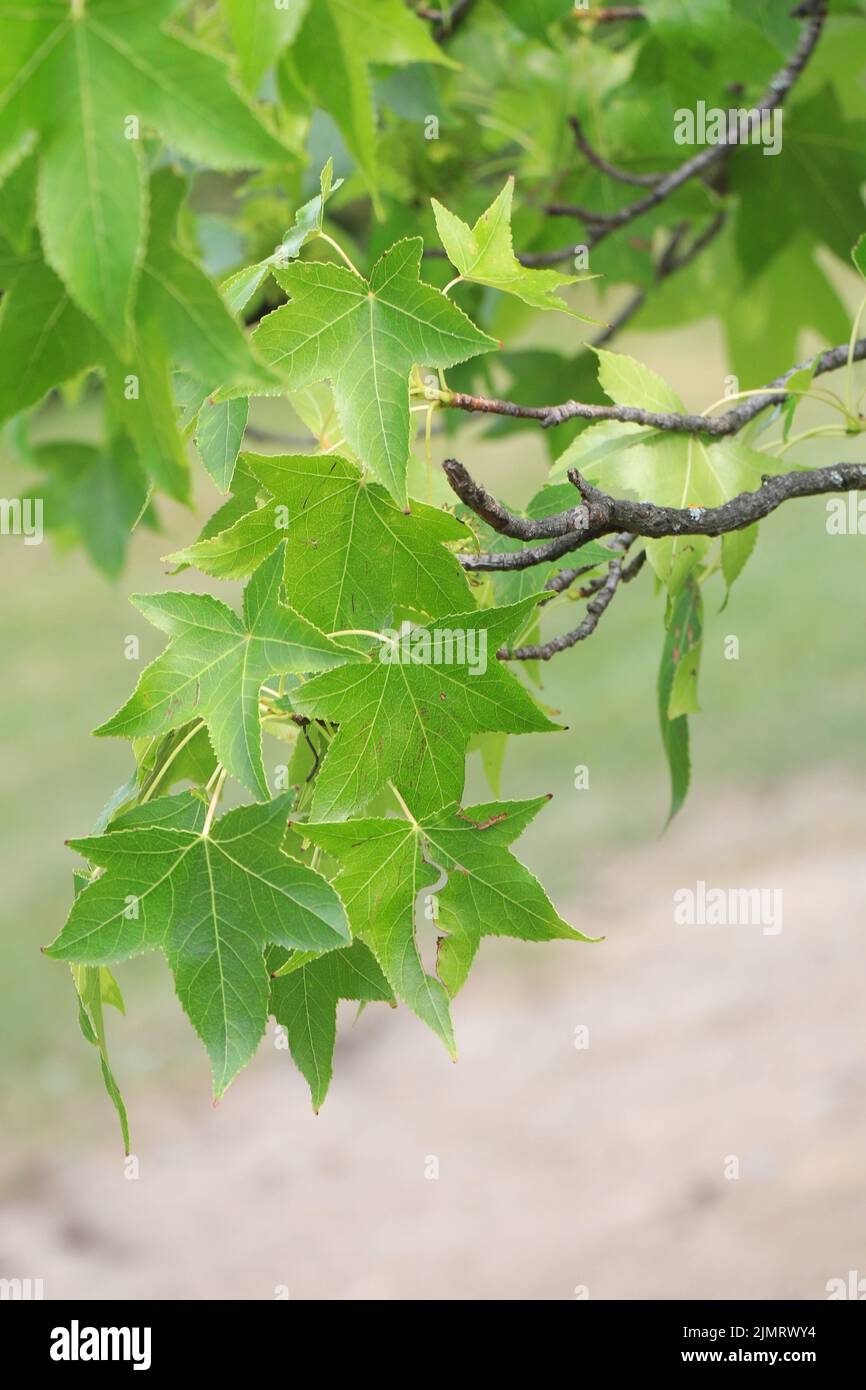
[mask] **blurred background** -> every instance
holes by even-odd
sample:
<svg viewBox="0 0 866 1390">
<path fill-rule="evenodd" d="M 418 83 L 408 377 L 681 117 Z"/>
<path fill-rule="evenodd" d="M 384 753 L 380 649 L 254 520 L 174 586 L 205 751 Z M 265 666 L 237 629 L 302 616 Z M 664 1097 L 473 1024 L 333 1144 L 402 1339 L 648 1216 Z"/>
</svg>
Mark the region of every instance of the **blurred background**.
<svg viewBox="0 0 866 1390">
<path fill-rule="evenodd" d="M 165 506 L 163 534 L 136 533 L 128 570 L 113 588 L 80 554 L 2 541 L 2 893 L 3 1144 L 0 1159 L 0 1277 L 43 1278 L 46 1298 L 575 1299 L 824 1297 L 827 1280 L 866 1270 L 866 1087 L 864 806 L 866 802 L 864 536 L 828 536 L 824 500 L 793 502 L 763 524 L 757 550 L 721 614 L 722 586 L 710 588 L 700 688 L 703 713 L 692 720 L 693 786 L 683 814 L 662 834 L 670 791 L 657 725 L 655 683 L 663 636 L 662 609 L 648 573 L 619 595 L 593 638 L 545 669 L 542 699 L 560 711 L 567 733 L 511 740 L 501 783 L 505 796 L 554 795 L 518 849 L 569 920 L 603 944 L 533 946 L 487 939 L 475 973 L 453 1009 L 461 1060 L 453 1067 L 434 1037 L 405 1009 L 343 1007 L 332 1090 L 320 1116 L 312 1113 L 305 1084 L 270 1032 L 257 1057 L 214 1110 L 205 1054 L 177 1003 L 162 957 L 141 957 L 117 968 L 128 1015 L 109 1017 L 111 1059 L 129 1108 L 138 1176 L 131 1176 L 93 1053 L 79 1033 L 69 972 L 39 955 L 68 912 L 74 859 L 63 839 L 87 832 L 108 795 L 131 771 L 127 745 L 88 735 L 127 696 L 141 666 L 123 659 L 124 637 L 138 634 L 143 665 L 162 645 L 126 599 L 168 585 L 160 557 L 190 540 L 217 500 L 199 467 L 199 517 Z M 615 347 L 647 360 L 698 410 L 724 393 L 725 355 L 714 324 L 622 338 Z M 785 927 L 774 937 L 753 926 L 675 926 L 671 895 L 701 879 L 711 886 L 782 888 Z M 460 457 L 513 505 L 526 502 L 546 476 L 542 441 L 529 431 L 485 443 L 480 421 L 461 434 Z M 862 456 L 862 443 L 818 440 L 791 457 L 818 465 Z M 291 428 L 278 403 L 260 403 L 259 428 Z M 476 754 L 470 770 L 469 798 L 490 796 Z M 189 572 L 174 583 L 233 596 L 231 590 Z M 739 637 L 739 660 L 724 659 L 726 636 Z M 77 408 L 82 438 L 91 428 L 86 400 Z M 12 497 L 21 483 L 7 471 L 0 492 Z M 575 790 L 577 766 L 589 768 L 589 788 Z M 850 301 L 854 282 L 835 272 L 840 293 Z"/>
</svg>

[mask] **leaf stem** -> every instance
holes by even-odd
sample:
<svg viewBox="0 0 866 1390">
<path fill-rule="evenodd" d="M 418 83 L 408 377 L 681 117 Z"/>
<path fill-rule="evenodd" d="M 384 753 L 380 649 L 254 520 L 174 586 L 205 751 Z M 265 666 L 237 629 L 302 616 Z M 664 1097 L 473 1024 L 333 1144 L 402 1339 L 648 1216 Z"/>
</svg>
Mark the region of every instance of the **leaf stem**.
<svg viewBox="0 0 866 1390">
<path fill-rule="evenodd" d="M 336 631 L 326 634 L 331 639 L 344 636 L 354 635 L 371 637 L 383 642 L 391 643 L 392 645 L 396 644 L 397 639 L 380 632 L 368 629 L 345 629 Z"/>
<path fill-rule="evenodd" d="M 418 823 L 412 814 L 402 796 L 393 782 L 389 780 L 388 785 L 395 797 L 406 819 L 417 829 Z"/>
<path fill-rule="evenodd" d="M 175 747 L 162 765 L 156 770 L 150 783 L 147 788 L 139 798 L 139 804 L 143 804 L 149 800 L 171 765 L 183 749 L 196 735 L 204 726 L 204 720 L 197 722 L 182 740 Z"/>
<path fill-rule="evenodd" d="M 328 243 L 338 254 L 346 265 L 354 274 L 363 279 L 360 272 L 338 242 L 325 232 L 320 230 L 318 233 L 319 238 Z"/>
<path fill-rule="evenodd" d="M 223 786 L 227 774 L 225 768 L 218 765 L 216 773 L 216 784 L 209 804 L 205 822 L 201 834 L 205 839 L 209 834 Z"/>
<path fill-rule="evenodd" d="M 845 404 L 849 415 L 852 410 L 852 374 L 855 345 L 858 339 L 859 331 L 866 305 L 866 297 L 864 297 L 858 309 L 853 325 L 850 339 L 847 359 Z"/>
</svg>

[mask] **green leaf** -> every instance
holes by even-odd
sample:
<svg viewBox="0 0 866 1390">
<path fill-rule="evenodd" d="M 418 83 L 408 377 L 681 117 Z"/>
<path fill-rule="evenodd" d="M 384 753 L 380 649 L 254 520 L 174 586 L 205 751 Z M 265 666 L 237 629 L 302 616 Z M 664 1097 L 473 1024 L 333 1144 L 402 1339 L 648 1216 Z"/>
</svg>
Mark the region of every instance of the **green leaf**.
<svg viewBox="0 0 866 1390">
<path fill-rule="evenodd" d="M 567 16 L 574 8 L 573 0 L 495 0 L 499 7 L 520 30 L 530 37 L 543 41 L 547 40 L 549 26 L 554 22 Z"/>
<path fill-rule="evenodd" d="M 100 37 L 98 27 L 83 19 L 70 25 L 69 38 L 59 45 L 51 78 L 63 95 L 63 115 L 46 142 L 39 169 L 38 201 L 39 219 L 46 259 L 62 278 L 79 306 L 95 320 L 119 349 L 129 344 L 134 294 L 146 242 L 147 192 L 139 139 L 126 138 L 124 121 L 129 108 L 124 90 L 128 71 L 124 58 Z"/>
<path fill-rule="evenodd" d="M 478 219 L 472 228 L 435 199 L 431 200 L 440 239 L 450 260 L 463 280 L 481 284 L 512 294 L 525 303 L 539 310 L 560 310 L 585 319 L 559 298 L 558 291 L 565 286 L 590 277 L 564 275 L 552 270 L 527 269 L 514 256 L 511 223 L 514 180 L 511 176 L 493 203 Z"/>
<path fill-rule="evenodd" d="M 268 131 L 230 82 L 225 62 L 176 29 L 169 32 L 158 26 L 160 4 L 116 7 L 111 0 L 88 0 L 84 17 L 104 44 L 116 53 L 124 66 L 124 89 L 119 95 L 123 112 L 140 111 L 143 122 L 154 126 L 168 144 L 194 161 L 212 168 L 231 170 L 249 168 L 275 162 L 284 166 L 295 162 L 295 157 Z"/>
<path fill-rule="evenodd" d="M 36 172 L 37 162 L 33 153 L 25 153 L 22 158 L 12 169 L 2 181 L 2 197 L 0 201 L 0 234 L 8 241 L 11 248 L 23 258 L 27 256 L 32 244 L 35 215 Z"/>
<path fill-rule="evenodd" d="M 268 1015 L 269 979 L 263 953 L 268 942 L 303 950 L 327 950 L 350 940 L 343 909 L 333 890 L 318 874 L 288 857 L 281 849 L 291 798 L 286 795 L 266 804 L 233 809 L 205 831 L 205 805 L 198 796 L 188 793 L 147 804 L 122 818 L 118 827 L 103 835 L 70 841 L 70 846 L 105 871 L 78 896 L 66 924 L 46 953 L 55 958 L 94 965 L 112 963 L 152 949 L 163 949 L 172 971 L 179 999 L 209 1053 L 217 1099 L 253 1054 L 264 1032 Z"/>
<path fill-rule="evenodd" d="M 249 405 L 248 397 L 242 397 L 214 402 L 206 400 L 202 406 L 198 417 L 195 442 L 205 468 L 220 491 L 225 494 L 229 490 L 248 419 Z"/>
<path fill-rule="evenodd" d="M 328 952 L 317 959 L 308 960 L 289 973 L 272 981 L 270 1007 L 275 1020 L 284 1027 L 293 1061 L 309 1083 L 313 1108 L 318 1113 L 326 1096 L 333 1075 L 333 1057 L 336 1035 L 336 1014 L 338 1000 L 379 1001 L 392 1002 L 392 991 L 374 956 L 362 942 L 356 941 L 349 947 Z M 275 951 L 270 964 L 277 964 Z"/>
<path fill-rule="evenodd" d="M 275 267 L 283 266 L 299 255 L 302 248 L 322 231 L 325 207 L 332 194 L 343 185 L 343 179 L 333 179 L 333 159 L 329 158 L 320 174 L 320 192 L 297 210 L 293 223 L 272 255 L 264 260 L 235 272 L 221 286 L 221 291 L 233 313 L 240 313 Z"/>
<path fill-rule="evenodd" d="M 178 500 L 189 501 L 190 479 L 185 444 L 179 432 L 178 412 L 173 390 L 170 359 L 156 321 L 152 319 L 137 326 L 134 355 L 126 362 L 111 356 L 105 374 L 105 394 L 110 417 L 132 442 L 142 466 L 159 487 Z"/>
<path fill-rule="evenodd" d="M 738 253 L 742 263 L 752 276 L 763 268 L 791 238 L 806 230 L 817 244 L 826 245 L 844 260 L 863 226 L 864 210 L 861 188 L 866 176 L 866 122 L 846 121 L 833 88 L 829 84 L 813 96 L 785 109 L 783 147 L 778 157 L 765 157 L 759 146 L 739 153 L 731 168 L 732 185 L 739 198 L 736 228 Z M 762 215 L 761 210 L 769 206 L 775 211 L 771 220 Z"/>
<path fill-rule="evenodd" d="M 57 270 L 74 299 L 104 330 L 117 348 L 126 346 L 131 332 L 133 297 L 144 250 L 147 225 L 147 192 L 143 182 L 140 125 L 155 127 L 167 142 L 193 159 L 217 168 L 236 169 L 271 161 L 289 162 L 289 152 L 264 127 L 229 82 L 223 62 L 176 31 L 166 32 L 160 24 L 175 7 L 172 3 L 114 5 L 110 0 L 88 0 L 88 4 L 9 8 L 0 17 L 0 44 L 10 56 L 0 69 L 0 142 L 17 150 L 29 129 L 42 133 L 37 212 L 48 262 Z"/>
<path fill-rule="evenodd" d="M 243 332 L 214 285 L 197 265 L 175 247 L 162 243 L 150 253 L 144 267 L 140 292 L 141 316 L 153 323 L 163 336 L 174 362 L 214 389 L 221 383 L 230 383 L 245 390 L 268 390 L 272 379 L 256 358 Z"/>
<path fill-rule="evenodd" d="M 858 240 L 851 252 L 853 262 L 861 275 L 866 279 L 866 232 Z"/>
<path fill-rule="evenodd" d="M 345 907 L 353 933 L 370 947 L 395 993 L 437 1034 L 454 1057 L 455 1049 L 448 998 L 462 986 L 483 934 L 506 935 L 533 941 L 558 939 L 589 940 L 558 917 L 537 880 L 509 853 L 508 846 L 548 798 L 541 797 L 531 801 L 486 805 L 462 811 L 452 806 L 414 822 L 393 818 L 305 824 L 302 833 L 343 864 L 335 883 Z M 416 942 L 419 907 L 445 932 L 438 949 L 438 980 L 425 973 Z"/>
<path fill-rule="evenodd" d="M 108 450 L 73 442 L 59 442 L 39 446 L 28 456 L 28 462 L 44 473 L 39 487 L 49 527 L 55 517 L 76 531 L 95 566 L 110 578 L 116 578 L 122 570 L 132 527 L 140 515 L 147 496 L 147 481 L 130 450 L 121 440 Z"/>
<path fill-rule="evenodd" d="M 461 565 L 444 545 L 471 540 L 468 530 L 449 513 L 414 502 L 411 514 L 404 513 L 382 488 L 366 479 L 355 465 L 334 455 L 263 457 L 244 454 L 244 463 L 269 493 L 269 500 L 244 514 L 230 529 L 167 557 L 171 562 L 194 564 L 205 573 L 221 578 L 237 578 L 248 575 L 284 540 L 286 601 L 326 632 L 352 627 L 377 629 L 391 619 L 396 604 L 432 616 L 469 606 L 472 596 Z"/>
<path fill-rule="evenodd" d="M 319 0 L 310 7 L 290 54 L 298 82 L 309 90 L 316 104 L 332 117 L 370 187 L 376 187 L 377 177 L 375 120 L 369 65 L 423 63 L 451 65 L 451 61 L 433 41 L 423 23 L 411 13 L 402 0 Z"/>
<path fill-rule="evenodd" d="M 119 987 L 110 970 L 103 966 L 72 966 L 70 968 L 78 999 L 79 1021 L 81 1031 L 86 1040 L 98 1050 L 103 1084 L 118 1116 L 125 1153 L 129 1154 L 130 1140 L 127 1110 L 109 1061 L 103 1006 L 107 1004 L 125 1014 L 125 1009 Z M 77 870 L 73 876 L 75 898 L 81 893 L 90 881 L 89 875 Z"/>
<path fill-rule="evenodd" d="M 4 363 L 15 363 L 15 371 L 0 372 L 0 420 L 5 420 L 41 400 L 48 391 L 98 363 L 106 352 L 106 344 L 88 318 L 77 309 L 61 281 L 47 265 L 33 255 L 20 267 L 0 300 L 0 356 Z"/>
<path fill-rule="evenodd" d="M 681 808 L 688 790 L 690 775 L 689 737 L 687 713 L 698 709 L 696 692 L 697 668 L 702 638 L 702 600 L 699 585 L 690 577 L 673 601 L 663 649 L 658 681 L 659 714 L 663 744 L 668 761 L 671 779 L 671 802 L 668 824 Z"/>
<path fill-rule="evenodd" d="M 536 607 L 537 595 L 510 606 L 447 615 L 425 628 L 416 628 L 394 641 L 383 641 L 370 662 L 353 664 L 308 681 L 292 696 L 296 710 L 308 716 L 336 721 L 340 725 L 317 777 L 311 815 L 316 819 L 343 819 L 367 804 L 392 780 L 417 815 L 425 815 L 459 799 L 463 791 L 467 742 L 472 733 L 495 731 L 514 733 L 542 732 L 557 729 L 495 655 L 498 649 L 517 634 Z"/>
<path fill-rule="evenodd" d="M 217 758 L 234 777 L 263 799 L 269 794 L 262 761 L 258 704 L 261 687 L 268 676 L 286 672 L 321 671 L 341 664 L 350 655 L 279 600 L 284 556 L 278 551 L 254 576 L 244 590 L 243 618 L 211 595 L 173 593 L 133 596 L 132 600 L 146 618 L 170 637 L 165 651 L 145 669 L 132 696 L 116 715 L 95 730 L 96 735 L 132 738 L 144 734 L 160 734 L 196 718 L 205 720 Z"/>
<path fill-rule="evenodd" d="M 729 590 L 742 571 L 754 550 L 757 541 L 758 525 L 753 525 L 742 530 L 728 533 L 721 538 L 721 560 L 723 576 Z"/>
<path fill-rule="evenodd" d="M 598 381 L 605 393 L 617 404 L 641 408 L 656 412 L 684 413 L 685 407 L 681 399 L 660 376 L 644 364 L 629 356 L 596 347 L 594 351 L 599 361 Z"/>
<path fill-rule="evenodd" d="M 255 93 L 267 69 L 273 65 L 283 47 L 293 39 L 309 5 L 309 0 L 294 0 L 289 4 L 276 5 L 275 0 L 221 0 L 225 12 L 232 41 L 238 56 L 238 67 L 242 83 L 249 92 Z"/>
<path fill-rule="evenodd" d="M 344 267 L 320 263 L 297 263 L 276 273 L 277 280 L 291 298 L 289 303 L 265 317 L 252 339 L 264 360 L 282 373 L 288 387 L 294 390 L 327 378 L 332 382 L 339 419 L 349 446 L 402 506 L 407 503 L 406 474 L 410 450 L 409 373 L 414 363 L 447 368 L 497 346 L 443 295 L 419 280 L 422 239 L 411 238 L 395 244 L 375 265 L 369 282 Z"/>
<path fill-rule="evenodd" d="M 762 475 L 775 467 L 770 457 L 753 451 L 735 437 L 713 443 L 697 434 L 663 432 L 619 422 L 603 422 L 582 432 L 558 462 L 557 473 L 574 465 L 613 496 L 629 495 L 664 506 L 699 509 L 718 506 L 742 492 L 756 490 L 761 484 Z M 601 384 L 616 403 L 658 411 L 684 411 L 681 400 L 660 377 L 629 357 L 599 350 Z M 646 553 L 657 575 L 674 594 L 712 545 L 711 538 L 693 534 L 648 541 Z M 589 453 L 598 437 L 603 447 Z"/>
</svg>

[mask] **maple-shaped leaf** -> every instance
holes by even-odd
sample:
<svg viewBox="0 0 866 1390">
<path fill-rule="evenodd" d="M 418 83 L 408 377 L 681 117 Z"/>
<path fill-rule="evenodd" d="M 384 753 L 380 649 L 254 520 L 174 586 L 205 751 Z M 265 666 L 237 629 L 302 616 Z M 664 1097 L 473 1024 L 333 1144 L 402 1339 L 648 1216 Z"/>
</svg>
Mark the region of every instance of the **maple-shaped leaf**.
<svg viewBox="0 0 866 1390">
<path fill-rule="evenodd" d="M 290 793 L 266 804 L 239 807 L 208 826 L 204 801 L 189 792 L 148 803 L 122 816 L 106 834 L 69 841 L 70 846 L 105 871 L 78 895 L 64 927 L 46 954 L 75 963 L 109 964 L 152 949 L 163 949 L 174 977 L 179 1000 L 208 1050 L 216 1098 L 256 1051 L 268 1017 L 269 977 L 263 954 L 268 943 L 304 950 L 324 951 L 350 940 L 343 909 L 333 889 L 317 873 L 289 857 L 282 849 L 292 797 Z"/>
<path fill-rule="evenodd" d="M 438 1035 L 454 1056 L 455 1050 L 448 998 L 463 984 L 482 935 L 506 935 L 532 941 L 559 939 L 589 940 L 558 916 L 538 881 L 507 849 L 548 798 L 542 796 L 531 801 L 484 805 L 463 811 L 454 805 L 414 822 L 398 818 L 372 818 L 342 822 L 303 824 L 303 834 L 341 862 L 342 867 L 334 882 L 344 904 L 353 933 L 370 947 L 395 993 Z M 418 950 L 416 931 L 419 901 L 447 935 L 439 942 L 438 979 L 426 974 Z"/>
<path fill-rule="evenodd" d="M 294 708 L 304 714 L 337 722 L 340 726 L 317 777 L 311 815 L 316 820 L 345 818 L 365 805 L 391 780 L 419 816 L 458 801 L 463 791 L 467 743 L 472 734 L 487 731 L 515 733 L 542 732 L 557 729 L 514 676 L 496 659 L 497 650 L 519 632 L 538 603 L 535 595 L 509 606 L 444 615 L 426 627 L 417 627 L 379 645 L 371 660 L 314 677 L 291 695 Z"/>
<path fill-rule="evenodd" d="M 412 514 L 405 514 L 379 485 L 371 482 L 356 465 L 334 455 L 266 457 L 245 454 L 242 463 L 268 491 L 268 501 L 246 513 L 229 528 L 168 557 L 174 563 L 190 563 L 214 577 L 236 579 L 250 574 L 284 540 L 286 601 L 326 632 L 347 628 L 376 628 L 390 621 L 396 600 L 405 608 L 433 616 L 469 605 L 473 599 L 461 564 L 445 547 L 446 543 L 471 542 L 471 532 L 448 512 L 413 502 Z"/>
<path fill-rule="evenodd" d="M 223 62 L 188 37 L 161 27 L 176 6 L 169 0 L 118 5 L 112 0 L 93 0 L 72 4 L 48 0 L 37 6 L 7 7 L 0 16 L 0 47 L 8 55 L 0 64 L 0 149 L 19 141 L 23 132 L 36 129 L 41 136 L 37 210 L 46 257 L 76 300 L 118 347 L 129 346 L 134 298 L 146 240 L 148 197 L 141 151 L 141 126 L 155 128 L 174 149 L 213 167 L 235 169 L 291 158 L 283 146 L 266 130 L 230 83 Z"/>
<path fill-rule="evenodd" d="M 338 1000 L 393 1002 L 392 990 L 371 951 L 361 941 L 354 941 L 351 946 L 331 951 L 311 960 L 306 953 L 294 953 L 281 968 L 284 973 L 272 980 L 270 1010 L 277 1022 L 284 1028 L 292 1058 L 310 1086 L 313 1109 L 318 1112 L 324 1100 L 332 1078 Z M 273 951 L 268 962 L 273 970 L 280 966 L 279 952 Z"/>
<path fill-rule="evenodd" d="M 557 291 L 568 285 L 593 276 L 564 275 L 551 269 L 525 268 L 514 255 L 511 225 L 514 178 L 510 177 L 495 200 L 471 227 L 435 199 L 431 200 L 440 239 L 449 259 L 464 280 L 482 284 L 513 295 L 532 307 L 542 310 L 560 310 L 585 319 L 560 298 Z"/>
<path fill-rule="evenodd" d="M 496 342 L 478 329 L 466 315 L 437 290 L 419 280 L 422 239 L 408 238 L 393 245 L 374 266 L 369 282 L 345 267 L 324 263 L 296 263 L 274 274 L 291 301 L 263 318 L 252 339 L 264 361 L 280 371 L 291 390 L 328 378 L 332 382 L 339 419 L 348 445 L 403 507 L 407 503 L 406 476 L 410 448 L 409 374 L 413 364 L 447 368 L 496 347 Z"/>
<path fill-rule="evenodd" d="M 375 116 L 369 65 L 400 65 L 419 63 L 454 66 L 453 62 L 432 39 L 427 29 L 401 0 L 318 0 L 308 8 L 306 18 L 287 57 L 297 85 L 308 92 L 315 103 L 332 117 L 374 194 L 377 177 Z"/>
<path fill-rule="evenodd" d="M 195 718 L 205 720 L 217 758 L 228 771 L 260 798 L 269 795 L 261 754 L 261 734 L 258 705 L 261 687 L 268 676 L 282 673 L 320 671 L 342 664 L 351 654 L 328 639 L 320 630 L 280 601 L 283 555 L 279 551 L 258 570 L 244 590 L 242 617 L 211 595 L 173 592 L 131 598 L 147 619 L 170 637 L 165 651 L 145 669 L 132 696 L 114 716 L 94 731 L 99 736 L 133 737 L 164 732 Z"/>
<path fill-rule="evenodd" d="M 735 437 L 714 441 L 697 434 L 659 431 L 629 422 L 608 421 L 593 425 L 581 433 L 556 463 L 557 475 L 574 466 L 610 494 L 631 496 L 663 506 L 699 509 L 718 506 L 743 492 L 759 489 L 763 474 L 779 470 L 781 465 L 765 453 L 757 453 Z M 658 412 L 686 413 L 682 400 L 662 378 L 641 363 L 625 355 L 598 349 L 599 381 L 608 396 L 617 403 Z M 711 537 L 690 535 L 647 541 L 647 555 L 659 578 L 675 593 L 713 545 Z M 722 551 L 742 543 L 723 536 Z"/>
</svg>

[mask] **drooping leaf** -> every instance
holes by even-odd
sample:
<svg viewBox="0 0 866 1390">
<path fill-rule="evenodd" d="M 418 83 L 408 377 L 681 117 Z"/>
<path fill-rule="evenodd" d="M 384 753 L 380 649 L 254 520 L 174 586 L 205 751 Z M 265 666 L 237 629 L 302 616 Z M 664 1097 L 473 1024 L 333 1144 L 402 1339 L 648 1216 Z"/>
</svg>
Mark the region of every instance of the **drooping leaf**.
<svg viewBox="0 0 866 1390">
<path fill-rule="evenodd" d="M 207 471 L 220 491 L 226 494 L 229 490 L 246 428 L 249 409 L 248 398 L 240 397 L 216 402 L 207 400 L 203 403 L 198 418 L 195 439 L 195 443 Z"/>
<path fill-rule="evenodd" d="M 466 315 L 437 290 L 419 281 L 422 240 L 412 237 L 393 246 L 375 265 L 369 282 L 342 266 L 300 262 L 274 273 L 291 301 L 264 318 L 252 338 L 263 359 L 283 374 L 289 388 L 296 389 L 327 378 L 332 381 L 340 423 L 351 449 L 373 472 L 400 505 L 407 505 L 406 474 L 410 445 L 409 374 L 414 363 L 445 368 L 494 348 L 497 344 L 473 324 Z"/>
<path fill-rule="evenodd" d="M 270 1010 L 277 1022 L 284 1027 L 293 1060 L 306 1079 L 310 1087 L 313 1108 L 317 1113 L 325 1099 L 332 1077 L 338 1000 L 379 1001 L 392 1002 L 392 991 L 373 954 L 361 941 L 354 941 L 351 946 L 327 952 L 318 958 L 308 959 L 301 954 L 302 963 L 288 973 L 272 980 Z M 277 965 L 279 953 L 274 951 L 269 962 L 274 969 Z"/>
<path fill-rule="evenodd" d="M 691 769 L 689 747 L 688 713 L 697 709 L 696 693 L 697 669 L 702 638 L 702 601 L 700 587 L 690 576 L 673 600 L 662 655 L 658 680 L 658 702 L 662 739 L 669 766 L 671 779 L 671 803 L 668 822 L 676 815 L 683 803 L 688 790 Z"/>
<path fill-rule="evenodd" d="M 130 1138 L 127 1109 L 109 1060 L 104 1014 L 104 1004 L 126 1013 L 119 987 L 110 970 L 105 966 L 86 966 L 72 965 L 70 969 L 78 1000 L 79 1023 L 83 1037 L 98 1050 L 103 1085 L 117 1113 L 125 1153 L 129 1154 Z M 89 875 L 82 871 L 76 871 L 73 876 L 75 898 L 90 882 Z"/>
<path fill-rule="evenodd" d="M 288 151 L 266 130 L 229 82 L 222 62 L 176 30 L 161 27 L 174 6 L 165 0 L 116 6 L 111 0 L 88 0 L 88 4 L 8 7 L 0 17 L 0 44 L 10 56 L 0 68 L 0 144 L 17 145 L 29 129 L 41 133 L 38 215 L 47 260 L 60 275 L 75 302 L 95 320 L 117 348 L 129 344 L 134 294 L 146 240 L 148 204 L 141 154 L 142 127 L 154 126 L 173 147 L 215 168 L 237 168 L 270 160 L 289 161 Z"/>
<path fill-rule="evenodd" d="M 99 736 L 134 737 L 165 732 L 198 717 L 205 721 L 218 759 L 229 772 L 262 799 L 269 794 L 262 761 L 258 703 L 261 687 L 268 676 L 286 672 L 320 671 L 342 664 L 350 655 L 280 600 L 283 555 L 279 551 L 261 566 L 245 588 L 242 617 L 210 595 L 175 593 L 133 596 L 133 601 L 146 618 L 170 637 L 165 651 L 145 669 L 132 696 L 116 714 L 94 731 Z"/>
<path fill-rule="evenodd" d="M 209 1053 L 217 1099 L 254 1053 L 264 1032 L 268 1015 L 269 979 L 263 955 L 268 943 L 304 950 L 322 951 L 348 942 L 349 934 L 340 900 L 322 877 L 282 852 L 291 796 L 282 796 L 264 805 L 238 807 L 207 827 L 205 802 L 192 793 L 153 801 L 127 814 L 107 834 L 70 841 L 70 846 L 105 871 L 78 896 L 66 924 L 46 954 L 79 964 L 109 964 L 151 949 L 163 949 L 174 977 L 179 999 Z"/>
<path fill-rule="evenodd" d="M 813 96 L 785 108 L 781 152 L 767 157 L 760 146 L 742 152 L 732 166 L 732 181 L 739 198 L 737 218 L 737 249 L 741 262 L 752 276 L 767 265 L 788 240 L 807 231 L 815 243 L 828 246 L 838 256 L 845 259 L 864 222 L 864 205 L 860 189 L 866 179 L 866 122 L 846 120 L 833 88 L 829 84 Z M 773 219 L 762 217 L 762 208 L 773 207 Z"/>
</svg>

